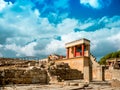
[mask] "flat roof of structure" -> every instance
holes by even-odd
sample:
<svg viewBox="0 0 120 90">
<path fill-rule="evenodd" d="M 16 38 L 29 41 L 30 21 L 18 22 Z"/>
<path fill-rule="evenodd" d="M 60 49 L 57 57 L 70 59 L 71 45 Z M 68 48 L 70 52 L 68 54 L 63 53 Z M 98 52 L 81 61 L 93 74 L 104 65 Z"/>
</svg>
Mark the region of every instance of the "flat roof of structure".
<svg viewBox="0 0 120 90">
<path fill-rule="evenodd" d="M 77 45 L 84 44 L 82 43 L 89 45 L 90 44 L 90 40 L 84 38 L 70 42 L 66 43 L 65 46 L 65 47 L 69 47 Z"/>
</svg>

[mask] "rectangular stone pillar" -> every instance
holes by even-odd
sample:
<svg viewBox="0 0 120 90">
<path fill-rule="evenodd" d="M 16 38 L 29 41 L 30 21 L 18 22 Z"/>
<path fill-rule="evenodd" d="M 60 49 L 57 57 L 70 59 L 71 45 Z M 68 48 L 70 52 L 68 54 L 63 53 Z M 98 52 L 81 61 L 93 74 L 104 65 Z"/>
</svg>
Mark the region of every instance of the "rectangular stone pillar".
<svg viewBox="0 0 120 90">
<path fill-rule="evenodd" d="M 91 73 L 90 75 L 90 70 L 89 66 L 85 66 L 84 69 L 84 82 L 90 82 L 91 80 L 91 75 L 90 77 Z"/>
<path fill-rule="evenodd" d="M 76 57 L 76 47 L 74 45 L 74 57 Z"/>
<path fill-rule="evenodd" d="M 91 69 L 92 71 L 90 64 L 90 60 L 89 59 L 91 58 L 84 58 L 84 64 L 83 68 L 84 72 L 83 70 L 84 76 L 84 81 L 86 82 L 90 82 L 92 78 L 92 74 L 90 73 L 92 73 Z"/>
</svg>

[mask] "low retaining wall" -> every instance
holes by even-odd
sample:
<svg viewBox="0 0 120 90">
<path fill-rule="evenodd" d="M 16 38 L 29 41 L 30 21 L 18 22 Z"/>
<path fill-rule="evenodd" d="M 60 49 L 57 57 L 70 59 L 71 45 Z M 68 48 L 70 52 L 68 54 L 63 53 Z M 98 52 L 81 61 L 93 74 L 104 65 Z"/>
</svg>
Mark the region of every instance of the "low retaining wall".
<svg viewBox="0 0 120 90">
<path fill-rule="evenodd" d="M 58 69 L 54 70 L 51 70 L 50 72 L 52 76 L 59 76 L 61 79 L 66 80 L 72 80 L 83 79 L 83 74 L 79 71 L 75 69 Z"/>
<path fill-rule="evenodd" d="M 115 69 L 111 70 L 107 69 L 106 71 L 105 69 L 105 80 L 111 80 L 116 79 L 120 81 L 120 70 Z"/>
<path fill-rule="evenodd" d="M 45 70 L 35 69 L 27 70 L 13 69 L 6 69 L 2 71 L 0 71 L 0 83 L 1 85 L 6 84 L 34 84 L 38 83 L 45 84 L 47 83 L 47 72 Z"/>
</svg>

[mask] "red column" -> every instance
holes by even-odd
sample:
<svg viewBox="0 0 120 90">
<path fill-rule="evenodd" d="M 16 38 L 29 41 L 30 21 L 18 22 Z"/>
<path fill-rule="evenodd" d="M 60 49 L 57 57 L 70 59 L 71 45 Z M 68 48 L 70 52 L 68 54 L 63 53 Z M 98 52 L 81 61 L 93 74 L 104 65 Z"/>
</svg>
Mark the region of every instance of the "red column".
<svg viewBox="0 0 120 90">
<path fill-rule="evenodd" d="M 68 59 L 69 57 L 69 48 L 67 48 L 67 50 L 66 55 Z"/>
<path fill-rule="evenodd" d="M 82 44 L 82 56 L 84 56 L 84 44 Z"/>
<path fill-rule="evenodd" d="M 76 47 L 74 45 L 74 57 L 76 57 Z"/>
</svg>

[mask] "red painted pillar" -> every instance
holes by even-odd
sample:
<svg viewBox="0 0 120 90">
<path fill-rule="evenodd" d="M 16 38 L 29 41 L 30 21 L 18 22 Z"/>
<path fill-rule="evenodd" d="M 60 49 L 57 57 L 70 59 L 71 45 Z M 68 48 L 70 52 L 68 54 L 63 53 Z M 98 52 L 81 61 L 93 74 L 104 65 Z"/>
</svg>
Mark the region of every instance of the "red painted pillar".
<svg viewBox="0 0 120 90">
<path fill-rule="evenodd" d="M 84 56 L 84 44 L 82 44 L 82 56 Z"/>
<path fill-rule="evenodd" d="M 69 57 L 69 48 L 67 48 L 67 50 L 66 55 L 68 59 Z"/>
<path fill-rule="evenodd" d="M 74 45 L 74 57 L 76 57 L 76 47 Z"/>
</svg>

